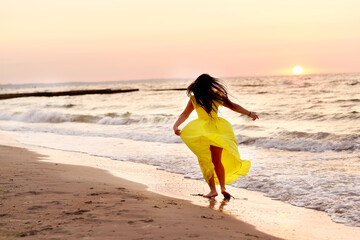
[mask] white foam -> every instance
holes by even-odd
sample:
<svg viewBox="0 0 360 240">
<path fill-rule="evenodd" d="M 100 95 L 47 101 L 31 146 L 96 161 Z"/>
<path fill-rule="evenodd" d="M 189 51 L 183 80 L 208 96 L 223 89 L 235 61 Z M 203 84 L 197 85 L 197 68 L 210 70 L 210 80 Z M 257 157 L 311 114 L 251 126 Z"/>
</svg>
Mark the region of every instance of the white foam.
<svg viewBox="0 0 360 240">
<path fill-rule="evenodd" d="M 302 138 L 304 139 L 295 139 L 293 140 L 287 139 L 265 138 L 261 137 L 259 138 L 245 137 L 237 137 L 237 141 L 241 144 L 252 145 L 263 148 L 270 149 L 276 149 L 290 151 L 318 152 L 333 151 L 360 150 L 360 144 L 355 142 L 337 142 L 323 141 L 308 139 Z"/>
<path fill-rule="evenodd" d="M 1 112 L 0 115 L 0 120 L 11 120 L 24 122 L 37 123 L 45 122 L 52 123 L 56 123 L 67 122 L 71 120 L 63 114 L 58 112 L 41 110 L 37 109 L 33 109 L 28 111 L 19 113 Z"/>
<path fill-rule="evenodd" d="M 151 115 L 146 116 L 138 115 L 124 115 L 126 116 L 118 117 L 104 117 L 97 122 L 98 124 L 111 125 L 119 125 L 142 124 L 146 124 L 159 125 L 173 123 L 177 119 L 173 116 L 169 116 L 171 117 L 166 116 L 156 115 L 151 116 Z"/>
<path fill-rule="evenodd" d="M 96 123 L 100 124 L 109 125 L 123 125 L 127 123 L 128 123 L 128 119 L 119 118 L 105 117 L 101 119 Z"/>
</svg>

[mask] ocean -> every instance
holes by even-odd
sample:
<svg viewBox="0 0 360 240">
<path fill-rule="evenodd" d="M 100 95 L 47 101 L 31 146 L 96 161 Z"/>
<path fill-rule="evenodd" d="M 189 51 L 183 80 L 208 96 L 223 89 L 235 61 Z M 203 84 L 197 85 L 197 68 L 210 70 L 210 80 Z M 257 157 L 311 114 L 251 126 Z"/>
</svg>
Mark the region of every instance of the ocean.
<svg viewBox="0 0 360 240">
<path fill-rule="evenodd" d="M 333 221 L 351 226 L 360 227 L 360 73 L 334 74 L 286 76 L 244 77 L 227 78 L 223 80 L 230 94 L 230 99 L 247 109 L 256 112 L 261 119 L 254 121 L 247 117 L 231 111 L 225 107 L 219 108 L 219 115 L 229 121 L 233 126 L 241 157 L 251 161 L 252 166 L 248 175 L 237 180 L 232 186 L 265 193 L 269 197 L 297 206 L 325 211 Z M 49 97 L 29 97 L 0 100 L 0 130 L 17 132 L 17 141 L 21 143 L 69 151 L 81 152 L 110 158 L 114 160 L 138 162 L 156 166 L 162 170 L 182 174 L 187 178 L 203 179 L 195 156 L 173 132 L 172 127 L 177 118 L 186 106 L 188 99 L 184 90 L 179 90 L 187 87 L 194 79 L 179 79 L 163 80 L 153 79 L 149 80 L 91 83 L 0 85 L 0 94 L 45 91 L 56 91 L 94 89 L 139 89 L 139 91 L 113 94 L 103 94 Z M 196 118 L 195 110 L 189 118 L 180 128 L 190 121 Z"/>
</svg>

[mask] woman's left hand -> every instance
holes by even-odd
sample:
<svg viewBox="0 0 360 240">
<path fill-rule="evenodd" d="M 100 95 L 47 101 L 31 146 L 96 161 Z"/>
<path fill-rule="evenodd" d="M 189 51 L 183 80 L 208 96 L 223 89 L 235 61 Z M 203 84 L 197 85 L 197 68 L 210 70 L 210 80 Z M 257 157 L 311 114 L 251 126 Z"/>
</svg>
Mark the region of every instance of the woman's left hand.
<svg viewBox="0 0 360 240">
<path fill-rule="evenodd" d="M 256 113 L 250 112 L 252 113 L 248 116 L 251 117 L 254 122 L 257 118 L 258 120 L 259 118 Z"/>
<path fill-rule="evenodd" d="M 181 134 L 181 130 L 176 127 L 177 128 L 173 128 L 174 132 L 177 136 L 180 136 Z"/>
</svg>

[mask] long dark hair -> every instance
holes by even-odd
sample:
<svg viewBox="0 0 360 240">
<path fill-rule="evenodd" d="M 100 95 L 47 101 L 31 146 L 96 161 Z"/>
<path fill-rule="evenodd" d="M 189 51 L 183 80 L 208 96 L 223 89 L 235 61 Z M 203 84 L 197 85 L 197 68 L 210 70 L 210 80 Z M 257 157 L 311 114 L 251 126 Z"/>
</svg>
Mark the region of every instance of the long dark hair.
<svg viewBox="0 0 360 240">
<path fill-rule="evenodd" d="M 208 74 L 202 74 L 192 83 L 188 86 L 187 91 L 187 95 L 189 96 L 193 93 L 196 101 L 210 116 L 211 110 L 216 110 L 213 104 L 214 101 L 217 101 L 231 105 L 228 99 L 228 94 L 225 86 L 217 79 L 212 77 Z"/>
</svg>

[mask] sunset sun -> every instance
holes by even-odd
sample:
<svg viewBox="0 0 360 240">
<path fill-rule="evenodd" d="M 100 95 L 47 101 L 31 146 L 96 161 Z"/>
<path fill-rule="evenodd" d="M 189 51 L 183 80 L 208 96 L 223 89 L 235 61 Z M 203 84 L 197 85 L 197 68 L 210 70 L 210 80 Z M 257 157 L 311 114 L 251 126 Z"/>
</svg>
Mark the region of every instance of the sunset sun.
<svg viewBox="0 0 360 240">
<path fill-rule="evenodd" d="M 301 74 L 303 72 L 303 68 L 300 66 L 295 66 L 293 69 L 293 73 L 297 75 Z"/>
</svg>

